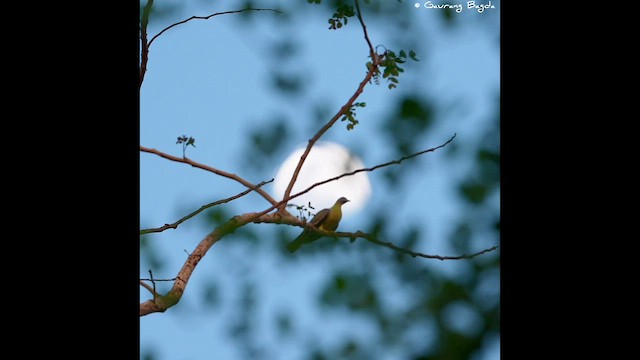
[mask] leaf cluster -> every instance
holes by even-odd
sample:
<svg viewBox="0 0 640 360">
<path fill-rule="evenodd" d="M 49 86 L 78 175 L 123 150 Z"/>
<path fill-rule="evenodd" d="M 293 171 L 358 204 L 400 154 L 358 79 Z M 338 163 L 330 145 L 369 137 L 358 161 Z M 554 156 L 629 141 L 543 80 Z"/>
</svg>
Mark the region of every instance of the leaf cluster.
<svg viewBox="0 0 640 360">
<path fill-rule="evenodd" d="M 353 130 L 353 129 L 359 122 L 359 121 L 355 119 L 356 113 L 356 108 L 359 107 L 365 108 L 366 104 L 365 102 L 355 102 L 345 113 L 341 121 L 349 120 L 349 124 L 347 124 L 347 130 Z"/>
<path fill-rule="evenodd" d="M 176 144 L 182 144 L 183 156 L 185 158 L 186 148 L 189 146 L 197 147 L 195 145 L 195 138 L 191 137 L 187 137 L 186 135 L 183 135 L 179 137 L 178 136 Z"/>
<path fill-rule="evenodd" d="M 399 82 L 397 78 L 404 70 L 404 69 L 398 65 L 406 63 L 407 54 L 404 50 L 400 50 L 398 54 L 390 50 L 386 50 L 383 55 L 384 57 L 379 66 L 383 68 L 382 77 L 391 83 L 388 85 L 389 89 L 395 88 Z M 419 61 L 414 50 L 409 50 L 408 57 L 415 61 Z M 376 84 L 379 84 L 380 80 L 380 72 L 378 69 L 373 77 Z M 371 61 L 366 64 L 368 70 L 373 66 Z"/>
<path fill-rule="evenodd" d="M 329 30 L 330 29 L 336 30 L 340 28 L 344 25 L 346 26 L 348 22 L 348 18 L 355 16 L 354 6 L 343 4 L 338 7 L 332 18 L 331 17 L 328 21 L 330 24 Z"/>
</svg>

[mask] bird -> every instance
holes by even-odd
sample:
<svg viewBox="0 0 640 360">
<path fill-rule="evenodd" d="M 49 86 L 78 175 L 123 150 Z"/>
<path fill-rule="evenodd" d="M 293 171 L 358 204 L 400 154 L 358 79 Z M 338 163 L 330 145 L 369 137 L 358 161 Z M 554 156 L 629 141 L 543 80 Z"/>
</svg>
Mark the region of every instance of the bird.
<svg viewBox="0 0 640 360">
<path fill-rule="evenodd" d="M 318 212 L 311 220 L 309 224 L 319 229 L 327 231 L 335 231 L 337 228 L 342 216 L 342 211 L 341 209 L 342 205 L 350 201 L 344 197 L 340 197 L 331 208 L 324 209 Z M 287 245 L 287 249 L 292 253 L 296 251 L 300 246 L 317 240 L 325 236 L 310 229 L 305 228 L 301 234 L 294 240 Z"/>
</svg>

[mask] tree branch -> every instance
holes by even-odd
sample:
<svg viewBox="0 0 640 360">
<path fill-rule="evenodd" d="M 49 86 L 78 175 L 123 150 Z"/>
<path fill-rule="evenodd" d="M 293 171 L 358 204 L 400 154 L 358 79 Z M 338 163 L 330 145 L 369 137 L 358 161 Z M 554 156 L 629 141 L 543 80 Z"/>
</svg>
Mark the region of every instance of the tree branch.
<svg viewBox="0 0 640 360">
<path fill-rule="evenodd" d="M 377 56 L 373 46 L 370 40 L 367 32 L 365 23 L 364 23 L 359 5 L 359 1 L 355 0 L 355 3 L 357 16 L 362 27 L 364 34 L 364 36 L 370 50 L 370 55 L 373 63 L 374 61 L 375 63 Z"/>
<path fill-rule="evenodd" d="M 387 247 L 399 252 L 407 254 L 413 257 L 419 257 L 443 260 L 452 260 L 469 259 L 488 252 L 496 250 L 500 245 L 497 245 L 469 255 L 465 254 L 457 256 L 449 256 L 431 255 L 413 251 L 409 249 L 403 248 L 393 244 L 394 243 L 379 240 L 368 234 L 359 231 L 355 233 L 341 232 L 335 233 L 334 237 L 347 237 L 352 239 L 359 238 L 363 238 L 370 242 Z"/>
<path fill-rule="evenodd" d="M 139 90 L 141 87 L 146 71 L 148 59 L 148 48 L 149 44 L 147 40 L 147 28 L 149 20 L 149 16 L 153 5 L 153 0 L 148 0 L 143 10 L 141 21 L 141 62 L 140 67 Z"/>
<path fill-rule="evenodd" d="M 285 212 L 288 199 L 302 167 L 310 151 L 313 146 L 325 132 L 329 130 L 339 118 L 345 114 L 352 106 L 354 102 L 363 91 L 365 86 L 369 83 L 372 78 L 377 72 L 380 64 L 384 58 L 384 55 L 372 57 L 372 63 L 363 81 L 359 85 L 357 89 L 347 102 L 309 141 L 293 173 L 290 181 L 285 191 L 281 204 L 278 208 L 278 212 Z M 366 28 L 360 14 L 359 17 L 360 21 L 363 26 L 363 30 L 365 34 L 365 38 L 368 40 Z M 373 49 L 368 41 L 371 51 Z"/>
<path fill-rule="evenodd" d="M 294 198 L 302 195 L 308 192 L 314 188 L 321 185 L 325 184 L 329 182 L 335 181 L 343 177 L 350 176 L 354 175 L 361 172 L 370 172 L 383 167 L 400 164 L 403 161 L 423 154 L 428 152 L 432 152 L 447 145 L 455 138 L 457 134 L 454 134 L 450 139 L 441 145 L 406 156 L 396 160 L 391 161 L 368 168 L 363 168 L 348 172 L 335 177 L 318 182 L 310 186 L 306 189 L 290 197 L 290 198 Z"/>
<path fill-rule="evenodd" d="M 363 171 L 373 171 L 382 167 L 399 164 L 403 161 L 429 152 L 432 152 L 445 146 L 451 142 L 455 138 L 456 134 L 454 134 L 450 139 L 441 145 L 406 156 L 399 159 L 380 164 L 370 168 L 364 168 L 345 173 L 330 179 L 324 180 L 314 184 L 296 194 L 285 197 L 281 201 L 277 202 L 262 212 L 255 213 L 255 219 L 251 219 L 248 221 L 252 222 L 256 219 L 266 214 L 272 210 L 280 207 L 287 203 L 290 200 L 300 196 L 310 191 L 316 187 L 339 179 L 343 177 L 350 176 Z M 281 213 L 282 215 L 293 216 L 287 212 Z"/>
<path fill-rule="evenodd" d="M 233 232 L 238 228 L 247 224 L 254 214 L 254 212 L 242 215 L 233 217 L 210 233 L 199 243 L 192 253 L 188 255 L 187 259 L 176 277 L 173 285 L 170 291 L 164 296 L 158 296 L 153 299 L 143 302 L 140 306 L 140 317 L 155 312 L 163 312 L 175 305 L 179 302 L 185 290 L 191 276 L 196 267 L 212 246 L 226 235 Z M 291 215 L 283 215 L 287 217 L 296 218 Z M 282 215 L 277 213 L 278 217 L 282 217 Z"/>
<path fill-rule="evenodd" d="M 160 232 L 164 231 L 168 229 L 176 229 L 180 224 L 189 219 L 193 217 L 204 210 L 211 207 L 232 201 L 245 195 L 265 185 L 274 181 L 274 179 L 269 180 L 261 182 L 254 187 L 248 189 L 238 194 L 231 197 L 213 202 L 202 206 L 197 210 L 185 216 L 172 224 L 166 224 L 161 227 L 148 229 L 144 229 L 140 231 L 140 235 L 151 233 Z"/>
<path fill-rule="evenodd" d="M 444 260 L 450 260 L 474 257 L 482 253 L 494 250 L 496 247 L 474 254 L 454 257 L 423 254 L 399 247 L 389 243 L 377 240 L 362 232 L 352 233 L 341 233 L 329 232 L 318 229 L 292 215 L 288 212 L 278 212 L 271 214 L 267 213 L 292 199 L 302 195 L 319 185 L 364 171 L 373 171 L 382 167 L 401 163 L 403 161 L 442 148 L 448 144 L 456 137 L 455 133 L 450 139 L 441 145 L 406 156 L 399 159 L 380 164 L 373 167 L 360 169 L 317 183 L 302 191 L 286 198 L 279 202 L 273 201 L 272 206 L 261 212 L 248 213 L 234 217 L 218 227 L 201 241 L 194 251 L 190 254 L 175 280 L 173 287 L 165 296 L 159 296 L 140 305 L 140 317 L 155 312 L 164 312 L 170 307 L 175 305 L 181 298 L 191 275 L 199 261 L 203 258 L 210 247 L 225 235 L 248 223 L 267 223 L 286 224 L 310 229 L 327 236 L 336 236 L 352 238 L 363 237 L 372 242 L 378 241 L 379 245 L 386 246 L 398 251 L 414 256 Z M 188 159 L 177 158 L 154 150 L 141 147 L 141 151 L 150 152 L 174 161 L 187 163 L 217 173 L 219 170 L 195 163 Z"/>
<path fill-rule="evenodd" d="M 264 8 L 246 8 L 244 9 L 231 11 L 219 12 L 206 16 L 193 16 L 187 19 L 180 21 L 169 26 L 163 29 L 150 40 L 148 45 L 150 46 L 154 40 L 168 30 L 174 27 L 185 23 L 191 20 L 197 19 L 206 20 L 216 16 L 221 15 L 239 13 L 246 11 L 270 11 L 278 13 L 284 13 L 281 11 L 272 9 Z"/>
<path fill-rule="evenodd" d="M 278 202 L 270 196 L 267 192 L 235 174 L 230 173 L 202 164 L 185 157 L 182 158 L 170 155 L 154 149 L 147 148 L 143 146 L 140 146 L 140 151 L 154 154 L 169 160 L 182 163 L 188 164 L 194 167 L 202 169 L 236 181 L 250 189 L 254 189 L 271 204 L 278 204 Z"/>
<path fill-rule="evenodd" d="M 147 289 L 153 296 L 155 299 L 158 295 L 156 291 L 155 293 L 155 291 L 152 287 L 147 284 L 143 282 L 143 279 L 140 280 L 140 285 Z"/>
<path fill-rule="evenodd" d="M 465 254 L 457 256 L 448 256 L 432 255 L 418 252 L 408 249 L 400 247 L 390 242 L 380 240 L 369 234 L 359 231 L 354 233 L 350 232 L 336 232 L 323 230 L 315 227 L 293 216 L 281 217 L 277 214 L 264 215 L 252 221 L 255 223 L 271 223 L 284 224 L 301 227 L 312 230 L 326 237 L 347 238 L 354 240 L 358 238 L 363 238 L 370 242 L 383 246 L 388 247 L 396 251 L 415 257 L 419 257 L 442 260 L 452 260 L 469 259 L 488 252 L 496 250 L 499 246 L 497 245 L 472 254 Z"/>
<path fill-rule="evenodd" d="M 148 41 L 147 29 L 152 6 L 153 6 L 153 0 L 148 0 L 143 11 L 141 21 L 141 59 L 140 70 L 139 89 L 141 88 L 147 68 L 149 48 L 156 38 L 157 38 L 165 32 L 174 27 L 195 19 L 201 19 L 206 20 L 212 17 L 220 15 L 239 13 L 246 11 L 270 11 L 280 13 L 284 13 L 281 11 L 272 9 L 254 8 L 248 8 L 239 10 L 220 12 L 205 16 L 194 16 L 166 27 Z"/>
</svg>

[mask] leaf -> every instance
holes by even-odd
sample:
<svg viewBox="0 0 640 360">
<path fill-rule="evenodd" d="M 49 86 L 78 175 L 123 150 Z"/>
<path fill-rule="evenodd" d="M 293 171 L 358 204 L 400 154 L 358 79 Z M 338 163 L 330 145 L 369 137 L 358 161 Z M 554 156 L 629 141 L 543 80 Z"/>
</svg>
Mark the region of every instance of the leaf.
<svg viewBox="0 0 640 360">
<path fill-rule="evenodd" d="M 409 52 L 409 56 L 412 60 L 416 61 L 420 61 L 416 56 L 416 55 L 415 51 L 411 50 Z"/>
</svg>

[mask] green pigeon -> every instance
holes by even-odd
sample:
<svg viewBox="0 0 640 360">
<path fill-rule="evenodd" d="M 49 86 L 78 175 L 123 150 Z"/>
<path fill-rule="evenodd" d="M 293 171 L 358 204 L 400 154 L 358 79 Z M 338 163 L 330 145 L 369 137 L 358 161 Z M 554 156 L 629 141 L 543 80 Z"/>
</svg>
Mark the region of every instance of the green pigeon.
<svg viewBox="0 0 640 360">
<path fill-rule="evenodd" d="M 309 224 L 317 228 L 327 231 L 335 231 L 337 228 L 342 216 L 341 206 L 349 200 L 344 197 L 340 197 L 331 208 L 321 210 L 312 218 Z M 296 251 L 301 245 L 309 243 L 319 239 L 324 236 L 310 229 L 305 228 L 301 234 L 294 240 L 287 245 L 287 249 L 292 253 Z"/>
</svg>

